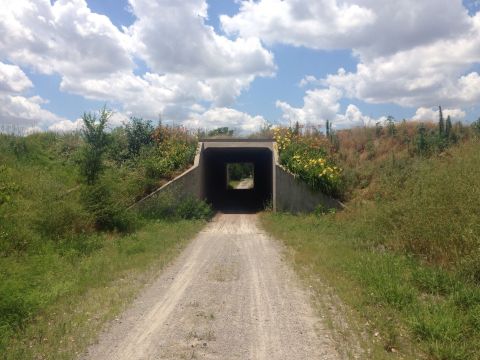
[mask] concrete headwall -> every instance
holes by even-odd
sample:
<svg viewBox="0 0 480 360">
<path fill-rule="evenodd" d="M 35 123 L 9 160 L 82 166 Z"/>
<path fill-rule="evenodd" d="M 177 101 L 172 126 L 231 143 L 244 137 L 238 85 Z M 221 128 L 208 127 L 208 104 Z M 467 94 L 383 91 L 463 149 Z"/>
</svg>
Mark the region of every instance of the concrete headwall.
<svg viewBox="0 0 480 360">
<path fill-rule="evenodd" d="M 197 150 L 197 154 L 195 158 L 194 165 L 183 173 L 142 199 L 129 208 L 140 207 L 146 203 L 164 195 L 173 196 L 179 200 L 186 197 L 193 196 L 202 199 L 204 198 L 203 175 L 203 165 L 202 152 L 203 148 L 201 143 Z"/>
<path fill-rule="evenodd" d="M 308 185 L 297 178 L 292 174 L 283 169 L 280 165 L 276 164 L 275 169 L 276 187 L 275 189 L 276 211 L 283 211 L 295 213 L 303 212 L 304 213 L 313 211 L 320 205 L 328 209 L 332 208 L 339 209 L 344 206 L 339 201 L 320 192 L 313 191 Z"/>
</svg>

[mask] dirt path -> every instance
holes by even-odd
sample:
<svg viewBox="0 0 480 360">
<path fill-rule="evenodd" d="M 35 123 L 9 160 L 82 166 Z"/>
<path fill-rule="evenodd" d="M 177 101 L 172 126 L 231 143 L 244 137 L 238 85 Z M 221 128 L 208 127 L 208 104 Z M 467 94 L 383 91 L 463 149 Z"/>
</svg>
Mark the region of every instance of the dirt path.
<svg viewBox="0 0 480 360">
<path fill-rule="evenodd" d="M 240 183 L 234 188 L 238 190 L 243 189 L 249 189 L 253 188 L 253 178 L 247 178 L 240 181 Z"/>
<path fill-rule="evenodd" d="M 271 239 L 258 228 L 256 215 L 223 214 L 218 216 L 196 238 L 170 268 L 137 298 L 133 306 L 111 325 L 100 337 L 99 343 L 90 347 L 83 359 L 113 359 L 117 360 L 152 359 L 290 359 L 339 359 L 328 331 L 315 315 L 309 303 L 308 296 L 300 287 L 291 269 L 283 262 L 278 243 Z"/>
</svg>

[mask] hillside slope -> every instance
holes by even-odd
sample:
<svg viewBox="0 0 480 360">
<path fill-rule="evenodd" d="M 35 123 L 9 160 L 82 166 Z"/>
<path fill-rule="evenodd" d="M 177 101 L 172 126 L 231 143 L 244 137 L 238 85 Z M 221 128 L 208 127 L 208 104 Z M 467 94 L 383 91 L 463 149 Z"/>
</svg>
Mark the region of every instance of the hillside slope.
<svg viewBox="0 0 480 360">
<path fill-rule="evenodd" d="M 346 303 L 354 307 L 361 322 L 365 321 L 373 344 L 379 343 L 387 352 L 373 351 L 371 358 L 384 358 L 394 351 L 410 358 L 449 359 L 478 359 L 480 352 L 480 197 L 480 143 L 475 138 L 427 157 L 403 155 L 395 152 L 382 158 L 374 157 L 357 162 L 351 169 L 369 172 L 368 182 L 355 189 L 347 210 L 341 213 L 326 215 L 310 215 L 266 214 L 263 218 L 266 228 L 285 242 L 293 251 L 293 259 L 307 280 L 313 287 L 317 287 L 316 278 L 326 280 Z"/>
</svg>

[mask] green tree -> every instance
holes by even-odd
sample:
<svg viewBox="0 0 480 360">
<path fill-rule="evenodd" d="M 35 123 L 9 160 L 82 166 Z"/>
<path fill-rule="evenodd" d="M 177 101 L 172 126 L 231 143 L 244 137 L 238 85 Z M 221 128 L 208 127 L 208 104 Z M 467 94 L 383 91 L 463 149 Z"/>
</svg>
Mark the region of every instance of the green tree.
<svg viewBox="0 0 480 360">
<path fill-rule="evenodd" d="M 442 137 L 445 133 L 445 123 L 443 115 L 442 107 L 440 105 L 439 107 L 439 121 L 438 125 L 439 133 Z"/>
<path fill-rule="evenodd" d="M 140 152 L 141 148 L 153 144 L 153 138 L 154 128 L 151 121 L 145 120 L 141 118 L 132 117 L 130 120 L 130 123 L 126 124 L 125 129 L 127 137 L 128 147 L 128 151 L 131 156 L 137 156 Z"/>
<path fill-rule="evenodd" d="M 85 142 L 80 163 L 81 173 L 88 185 L 94 184 L 98 179 L 103 170 L 103 158 L 106 151 L 108 143 L 108 135 L 106 131 L 107 123 L 113 113 L 105 107 L 100 112 L 98 117 L 93 113 L 84 113 L 82 118 L 84 125 L 84 127 L 81 132 L 81 136 Z"/>
</svg>

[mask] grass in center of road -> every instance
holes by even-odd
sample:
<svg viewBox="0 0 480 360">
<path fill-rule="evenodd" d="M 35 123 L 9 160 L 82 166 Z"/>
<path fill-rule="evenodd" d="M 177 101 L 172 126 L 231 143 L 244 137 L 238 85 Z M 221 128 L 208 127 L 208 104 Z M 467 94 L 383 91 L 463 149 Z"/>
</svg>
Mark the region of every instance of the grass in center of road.
<svg viewBox="0 0 480 360">
<path fill-rule="evenodd" d="M 11 329 L 7 326 L 0 327 L 0 353 L 4 359 L 69 359 L 77 357 L 96 336 L 104 323 L 121 312 L 143 285 L 152 280 L 167 263 L 182 250 L 190 238 L 204 226 L 205 221 L 178 220 L 150 221 L 143 229 L 132 235 L 122 236 L 111 234 L 92 235 L 87 240 L 82 242 L 82 248 L 68 247 L 68 253 L 59 253 L 57 249 L 46 246 L 41 253 L 23 256 L 0 258 L 0 306 L 10 316 L 17 316 L 22 319 L 29 314 L 37 314 L 18 329 Z M 4 319 L 3 324 L 12 323 L 11 319 Z"/>
</svg>

